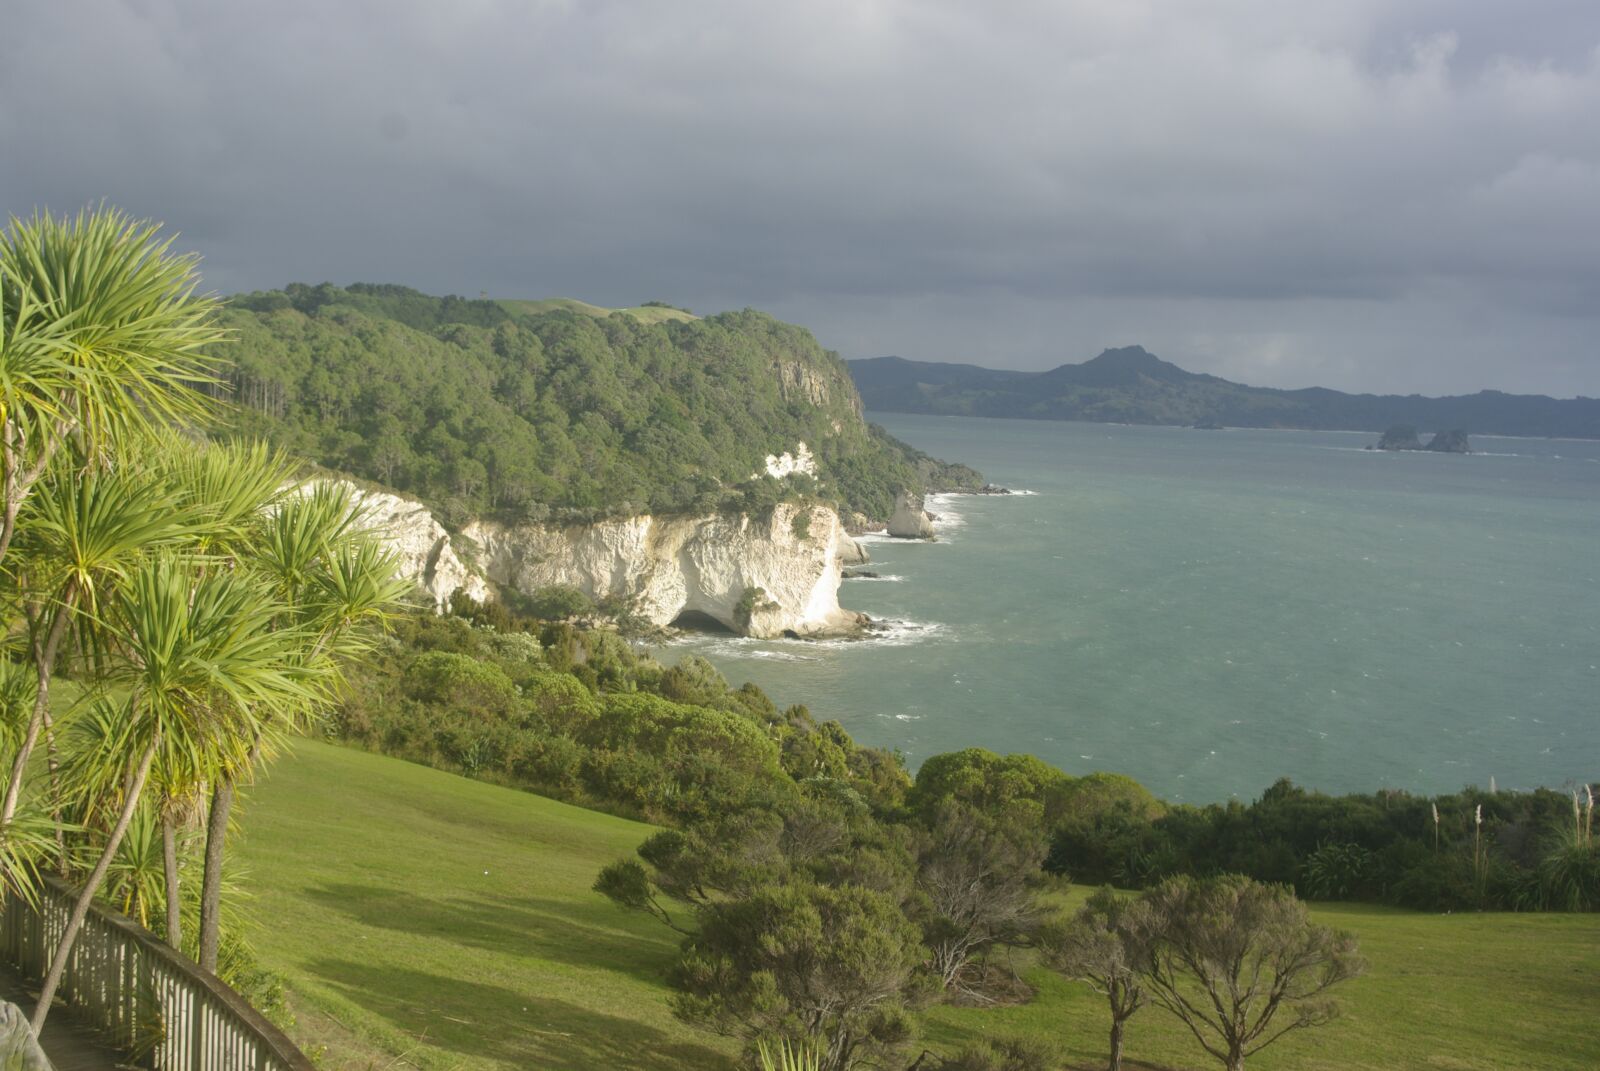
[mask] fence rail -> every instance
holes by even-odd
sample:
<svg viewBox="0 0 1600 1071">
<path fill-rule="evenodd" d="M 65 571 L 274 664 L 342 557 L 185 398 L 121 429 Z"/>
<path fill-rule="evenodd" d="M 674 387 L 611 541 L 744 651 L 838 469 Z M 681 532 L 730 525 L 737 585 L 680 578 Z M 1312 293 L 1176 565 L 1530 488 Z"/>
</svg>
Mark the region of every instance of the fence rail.
<svg viewBox="0 0 1600 1071">
<path fill-rule="evenodd" d="M 58 994 L 116 1047 L 137 1057 L 140 1066 L 163 1071 L 314 1071 L 313 1065 L 283 1034 L 231 988 L 131 920 L 97 904 L 92 907 L 71 954 Z M 43 878 L 36 906 L 14 897 L 6 902 L 0 922 L 0 954 L 31 979 L 42 979 L 77 898 L 77 891 L 57 878 Z"/>
</svg>

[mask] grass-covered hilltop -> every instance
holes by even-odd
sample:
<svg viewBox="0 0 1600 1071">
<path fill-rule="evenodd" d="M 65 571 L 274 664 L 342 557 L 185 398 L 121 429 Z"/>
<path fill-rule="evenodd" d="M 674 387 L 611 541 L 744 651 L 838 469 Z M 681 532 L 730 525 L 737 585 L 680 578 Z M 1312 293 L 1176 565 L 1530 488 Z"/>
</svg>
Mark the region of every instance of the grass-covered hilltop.
<svg viewBox="0 0 1600 1071">
<path fill-rule="evenodd" d="M 400 286 L 294 286 L 230 298 L 221 321 L 236 337 L 226 348 L 229 390 L 240 406 L 238 432 L 263 437 L 317 463 L 417 496 L 432 505 L 449 525 L 488 515 L 509 521 L 578 520 L 643 513 L 697 513 L 720 508 L 757 509 L 785 496 L 811 495 L 871 522 L 889 518 L 897 492 L 977 487 L 982 481 L 971 469 L 935 462 L 862 420 L 862 404 L 843 361 L 804 330 L 751 310 L 702 317 L 656 303 L 616 312 L 573 300 L 505 301 L 434 297 Z M 794 455 L 802 442 L 815 460 L 816 479 L 796 475 L 780 482 L 766 475 L 768 456 Z"/>
</svg>

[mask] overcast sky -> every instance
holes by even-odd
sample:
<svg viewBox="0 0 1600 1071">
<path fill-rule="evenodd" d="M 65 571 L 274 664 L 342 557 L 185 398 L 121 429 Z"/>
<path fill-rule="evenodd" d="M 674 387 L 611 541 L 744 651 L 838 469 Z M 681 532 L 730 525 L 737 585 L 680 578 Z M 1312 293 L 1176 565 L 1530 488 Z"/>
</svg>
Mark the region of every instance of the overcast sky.
<svg viewBox="0 0 1600 1071">
<path fill-rule="evenodd" d="M 66 211 L 103 198 L 182 231 L 181 245 L 202 252 L 207 285 L 224 292 L 327 280 L 405 283 L 431 292 L 512 297 L 574 296 L 609 306 L 659 298 L 703 312 L 753 305 L 807 326 L 846 357 L 888 355 L 1040 369 L 1134 342 L 1189 368 L 1265 385 L 1435 393 L 1504 390 L 1600 396 L 1600 3 L 1595 0 L 883 0 L 682 0 L 271 0 L 8 0 L 0 40 L 0 212 Z"/>
</svg>

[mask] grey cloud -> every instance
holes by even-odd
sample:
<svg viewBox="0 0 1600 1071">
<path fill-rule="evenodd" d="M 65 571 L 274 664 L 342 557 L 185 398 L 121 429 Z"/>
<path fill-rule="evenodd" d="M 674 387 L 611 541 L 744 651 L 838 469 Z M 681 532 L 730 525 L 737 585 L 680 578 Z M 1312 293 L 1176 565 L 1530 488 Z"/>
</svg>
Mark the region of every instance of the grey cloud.
<svg viewBox="0 0 1600 1071">
<path fill-rule="evenodd" d="M 1210 0 L 1190 3 L 894 0 L 768 5 L 739 0 L 419 3 L 207 3 L 172 0 L 85 5 L 21 0 L 0 47 L 0 210 L 67 209 L 102 197 L 180 228 L 220 290 L 272 287 L 292 280 L 399 281 L 434 291 L 539 296 L 564 293 L 611 305 L 660 297 L 703 310 L 754 305 L 802 322 L 849 357 L 889 353 L 1026 368 L 1085 358 L 1104 345 L 1138 341 L 1190 367 L 1268 384 L 1439 391 L 1497 388 L 1600 394 L 1600 123 L 1600 9 L 1588 2 Z"/>
</svg>

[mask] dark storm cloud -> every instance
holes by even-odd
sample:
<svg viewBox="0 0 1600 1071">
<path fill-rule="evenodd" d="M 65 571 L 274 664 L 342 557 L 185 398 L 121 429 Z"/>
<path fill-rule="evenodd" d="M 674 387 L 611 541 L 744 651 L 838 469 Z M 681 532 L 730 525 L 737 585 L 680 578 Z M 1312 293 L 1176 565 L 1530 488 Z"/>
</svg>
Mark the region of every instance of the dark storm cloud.
<svg viewBox="0 0 1600 1071">
<path fill-rule="evenodd" d="M 437 292 L 580 296 L 611 305 L 658 297 L 704 310 L 753 304 L 804 323 L 850 357 L 884 353 L 1040 368 L 1135 340 L 1188 366 L 1259 383 L 1430 391 L 1500 388 L 1600 395 L 1600 5 L 1564 0 L 1511 4 L 1449 0 L 979 2 L 488 2 L 62 3 L 21 0 L 0 39 L 0 210 L 64 209 L 102 198 L 168 222 L 205 255 L 208 283 L 226 291 L 298 281 L 399 281 Z"/>
</svg>

